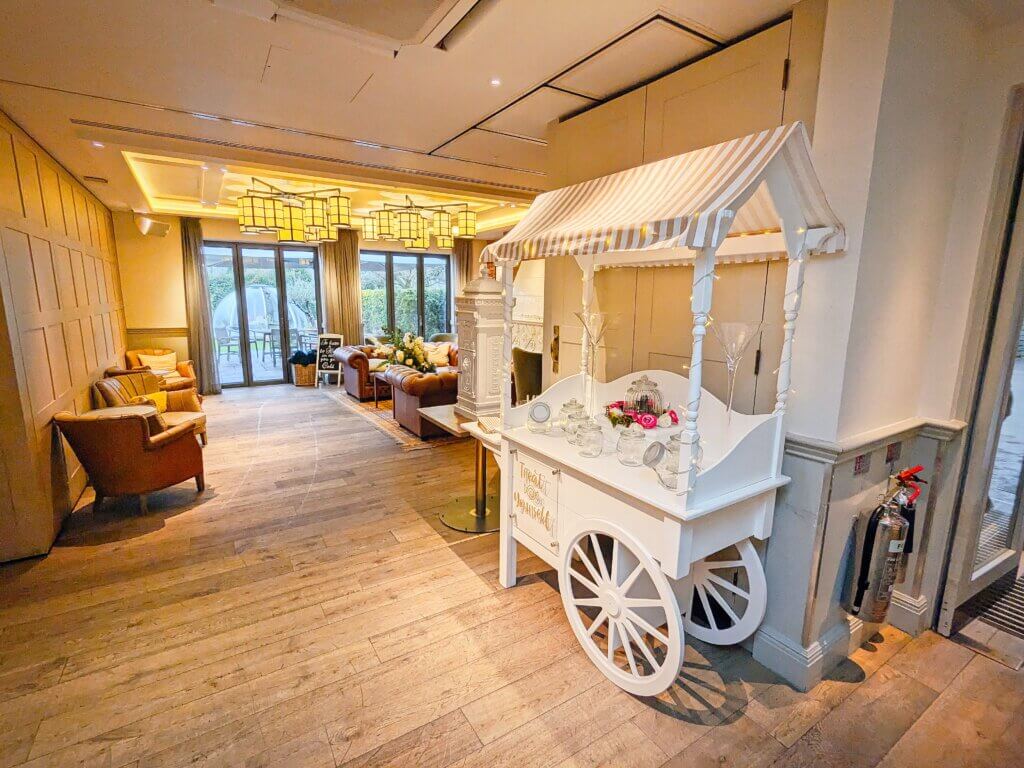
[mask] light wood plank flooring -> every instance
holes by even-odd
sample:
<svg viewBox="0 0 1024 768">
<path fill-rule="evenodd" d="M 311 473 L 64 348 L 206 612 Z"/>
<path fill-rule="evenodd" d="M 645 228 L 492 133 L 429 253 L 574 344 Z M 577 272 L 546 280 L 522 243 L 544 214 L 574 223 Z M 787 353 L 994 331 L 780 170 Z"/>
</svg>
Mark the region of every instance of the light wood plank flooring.
<svg viewBox="0 0 1024 768">
<path fill-rule="evenodd" d="M 655 701 L 632 698 L 607 683 L 584 658 L 568 627 L 550 575 L 535 558 L 523 557 L 524 580 L 513 590 L 498 588 L 496 537 L 463 537 L 439 526 L 433 506 L 472 489 L 472 446 L 467 441 L 409 453 L 318 391 L 265 386 L 208 399 L 210 443 L 206 451 L 208 492 L 197 499 L 190 484 L 152 495 L 147 517 L 128 499 L 95 514 L 83 503 L 49 556 L 0 568 L 0 767 L 230 766 L 633 767 L 766 766 L 1024 766 L 1024 676 L 930 633 L 914 640 L 887 629 L 808 695 L 793 691 L 741 650 L 690 646 L 679 684 Z"/>
</svg>

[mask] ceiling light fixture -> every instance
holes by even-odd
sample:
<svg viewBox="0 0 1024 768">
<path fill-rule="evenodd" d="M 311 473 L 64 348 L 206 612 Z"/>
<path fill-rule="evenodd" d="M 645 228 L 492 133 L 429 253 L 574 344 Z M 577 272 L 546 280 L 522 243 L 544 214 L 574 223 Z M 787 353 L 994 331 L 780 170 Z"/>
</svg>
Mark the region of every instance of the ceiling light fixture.
<svg viewBox="0 0 1024 768">
<path fill-rule="evenodd" d="M 250 187 L 237 201 L 239 226 L 244 234 L 276 233 L 280 243 L 311 243 L 337 240 L 337 228 L 352 228 L 350 199 L 340 194 L 340 188 L 315 189 L 307 192 L 293 192 L 282 189 L 259 179 L 252 178 Z"/>
<path fill-rule="evenodd" d="M 470 210 L 467 203 L 458 203 L 422 206 L 416 204 L 407 195 L 405 205 L 384 203 L 382 208 L 369 212 L 376 225 L 372 230 L 379 240 L 400 240 L 409 250 L 426 250 L 430 244 L 430 237 L 434 236 L 437 248 L 451 248 L 456 237 L 470 239 L 476 235 L 476 212 Z M 364 229 L 364 239 L 372 239 L 366 235 Z"/>
<path fill-rule="evenodd" d="M 494 87 L 497 87 L 501 85 L 501 81 L 499 78 L 495 77 L 490 80 L 490 85 Z"/>
<path fill-rule="evenodd" d="M 92 141 L 92 146 L 96 148 L 101 149 L 105 147 L 105 146 L 102 142 L 96 141 Z"/>
</svg>

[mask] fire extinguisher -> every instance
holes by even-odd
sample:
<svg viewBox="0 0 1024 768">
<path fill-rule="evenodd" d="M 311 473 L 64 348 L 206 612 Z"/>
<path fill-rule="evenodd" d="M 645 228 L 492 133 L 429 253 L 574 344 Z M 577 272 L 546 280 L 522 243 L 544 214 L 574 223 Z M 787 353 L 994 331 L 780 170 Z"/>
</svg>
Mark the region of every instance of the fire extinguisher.
<svg viewBox="0 0 1024 768">
<path fill-rule="evenodd" d="M 894 478 L 900 489 L 897 496 L 900 506 L 900 514 L 906 519 L 908 526 L 903 552 L 898 569 L 896 583 L 902 583 L 906 580 L 909 555 L 913 552 L 914 542 L 914 532 L 917 509 L 917 501 L 922 491 L 920 485 L 928 483 L 917 474 L 924 468 L 921 464 L 912 468 L 906 469 L 899 473 Z"/>
<path fill-rule="evenodd" d="M 851 608 L 852 613 L 867 622 L 876 623 L 884 621 L 890 604 L 895 584 L 901 580 L 901 571 L 905 575 L 905 550 L 912 523 L 901 513 L 909 506 L 912 514 L 916 511 L 915 502 L 921 491 L 917 483 L 921 481 L 917 474 L 924 467 L 918 466 L 899 473 L 892 478 L 895 487 L 887 493 L 884 501 L 870 513 L 866 526 Z"/>
</svg>

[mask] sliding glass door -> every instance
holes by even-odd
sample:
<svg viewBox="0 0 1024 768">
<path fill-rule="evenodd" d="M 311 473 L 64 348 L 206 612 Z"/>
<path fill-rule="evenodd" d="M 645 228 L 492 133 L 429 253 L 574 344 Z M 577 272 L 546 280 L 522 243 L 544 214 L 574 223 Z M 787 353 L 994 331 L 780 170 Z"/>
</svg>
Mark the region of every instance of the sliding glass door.
<svg viewBox="0 0 1024 768">
<path fill-rule="evenodd" d="M 363 328 L 367 335 L 380 336 L 385 329 L 396 329 L 415 333 L 429 339 L 434 334 L 451 332 L 450 258 L 445 254 L 398 253 L 365 251 L 361 253 L 360 268 Z"/>
<path fill-rule="evenodd" d="M 319 288 L 315 249 L 309 248 L 233 243 L 204 243 L 203 250 L 211 302 L 214 348 L 222 386 L 234 386 L 285 382 L 291 374 L 286 360 L 295 349 L 314 349 L 320 326 Z"/>
</svg>

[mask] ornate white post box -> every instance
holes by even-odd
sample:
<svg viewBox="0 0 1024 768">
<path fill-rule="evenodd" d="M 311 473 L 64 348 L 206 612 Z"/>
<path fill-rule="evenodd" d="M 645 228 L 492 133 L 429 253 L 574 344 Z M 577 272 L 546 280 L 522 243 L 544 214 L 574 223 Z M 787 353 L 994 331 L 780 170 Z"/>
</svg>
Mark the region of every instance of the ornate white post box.
<svg viewBox="0 0 1024 768">
<path fill-rule="evenodd" d="M 486 276 L 480 276 L 468 283 L 460 296 L 456 297 L 456 324 L 459 343 L 459 387 L 455 413 L 470 419 L 499 414 L 502 392 L 503 307 L 502 300 L 502 286 L 498 281 Z"/>
</svg>

